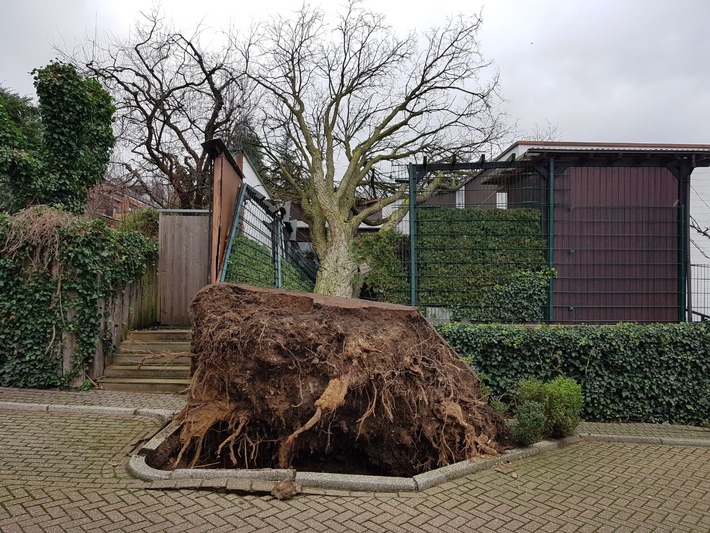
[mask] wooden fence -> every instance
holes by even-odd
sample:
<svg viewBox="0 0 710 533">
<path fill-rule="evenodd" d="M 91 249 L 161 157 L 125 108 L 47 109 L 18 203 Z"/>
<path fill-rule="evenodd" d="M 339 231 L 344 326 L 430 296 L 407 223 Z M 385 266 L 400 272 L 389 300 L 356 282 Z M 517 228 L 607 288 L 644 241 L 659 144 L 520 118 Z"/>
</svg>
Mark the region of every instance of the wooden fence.
<svg viewBox="0 0 710 533">
<path fill-rule="evenodd" d="M 157 296 L 158 292 L 157 269 L 155 264 L 150 264 L 142 278 L 128 284 L 109 303 L 100 299 L 97 312 L 102 318 L 100 329 L 103 333 L 97 344 L 96 354 L 89 370 L 89 376 L 93 379 L 102 376 L 109 359 L 115 349 L 120 343 L 128 330 L 151 327 L 157 323 Z M 63 372 L 67 372 L 70 368 L 70 362 L 75 346 L 75 338 L 74 333 L 64 331 L 63 335 L 64 349 Z"/>
<path fill-rule="evenodd" d="M 186 326 L 190 324 L 188 308 L 197 291 L 209 283 L 209 223 L 210 217 L 207 211 L 180 211 L 173 212 L 161 212 L 159 227 L 159 275 L 158 320 L 162 326 Z"/>
</svg>

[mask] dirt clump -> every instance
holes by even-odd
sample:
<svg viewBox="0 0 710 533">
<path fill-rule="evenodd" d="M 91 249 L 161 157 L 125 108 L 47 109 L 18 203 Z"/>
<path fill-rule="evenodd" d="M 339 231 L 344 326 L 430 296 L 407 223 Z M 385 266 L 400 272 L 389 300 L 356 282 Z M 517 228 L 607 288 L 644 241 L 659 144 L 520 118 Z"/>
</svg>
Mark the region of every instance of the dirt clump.
<svg viewBox="0 0 710 533">
<path fill-rule="evenodd" d="M 497 455 L 511 440 L 505 421 L 488 406 L 481 394 L 479 379 L 415 308 L 229 284 L 208 285 L 197 294 L 190 309 L 193 326 L 192 349 L 197 362 L 186 406 L 176 418 L 181 423 L 180 448 L 174 462 L 174 467 L 277 468 L 307 468 L 319 464 L 332 471 L 409 476 L 479 455 Z"/>
</svg>

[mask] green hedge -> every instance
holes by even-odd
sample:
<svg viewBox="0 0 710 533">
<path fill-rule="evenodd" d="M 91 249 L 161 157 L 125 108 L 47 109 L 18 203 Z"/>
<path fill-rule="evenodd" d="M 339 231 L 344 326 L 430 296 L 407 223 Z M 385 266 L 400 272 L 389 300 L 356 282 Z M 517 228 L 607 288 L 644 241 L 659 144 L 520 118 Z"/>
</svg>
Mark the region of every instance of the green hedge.
<svg viewBox="0 0 710 533">
<path fill-rule="evenodd" d="M 519 381 L 526 378 L 535 378 L 546 381 L 560 375 L 575 379 L 583 387 L 584 403 L 582 415 L 585 419 L 598 421 L 623 420 L 698 424 L 710 420 L 710 323 L 657 324 L 653 325 L 622 324 L 603 326 L 573 326 L 528 328 L 510 325 L 468 325 L 453 323 L 438 326 L 439 331 L 461 356 L 470 361 L 495 396 L 512 399 Z"/>
<path fill-rule="evenodd" d="M 233 239 L 227 267 L 225 281 L 233 283 L 242 283 L 260 286 L 272 287 L 276 285 L 276 273 L 271 251 L 268 247 L 244 236 L 238 236 Z M 282 288 L 296 291 L 313 292 L 314 284 L 306 275 L 302 275 L 297 268 L 285 259 L 281 262 L 282 282 Z"/>
<path fill-rule="evenodd" d="M 513 209 L 505 210 L 438 208 L 419 208 L 417 212 L 418 291 L 419 305 L 426 306 L 448 307 L 454 310 L 454 320 L 468 320 L 476 322 L 536 322 L 542 320 L 547 297 L 549 279 L 553 275 L 546 263 L 546 241 L 542 234 L 541 212 L 537 209 Z"/>
<path fill-rule="evenodd" d="M 382 230 L 377 232 L 359 235 L 356 245 L 356 256 L 360 264 L 366 264 L 368 269 L 365 279 L 361 297 L 365 296 L 380 301 L 402 304 L 410 304 L 409 280 L 404 268 L 403 262 L 397 254 L 402 251 L 410 244 L 406 237 L 392 230 Z"/>
</svg>

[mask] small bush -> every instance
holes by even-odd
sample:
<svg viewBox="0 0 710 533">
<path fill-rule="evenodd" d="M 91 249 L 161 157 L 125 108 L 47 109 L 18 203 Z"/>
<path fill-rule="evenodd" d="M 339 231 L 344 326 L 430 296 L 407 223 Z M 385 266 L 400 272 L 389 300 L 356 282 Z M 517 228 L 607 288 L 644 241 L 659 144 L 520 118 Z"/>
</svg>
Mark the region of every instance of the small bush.
<svg viewBox="0 0 710 533">
<path fill-rule="evenodd" d="M 523 404 L 527 402 L 538 402 L 545 405 L 546 401 L 546 389 L 544 383 L 537 379 L 529 378 L 524 380 L 520 381 L 517 394 L 517 400 L 519 404 Z"/>
<path fill-rule="evenodd" d="M 581 386 L 572 379 L 560 376 L 546 383 L 534 378 L 522 380 L 519 384 L 517 398 L 517 404 L 516 423 L 513 428 L 514 437 L 519 444 L 526 446 L 538 441 L 544 437 L 561 438 L 572 434 L 580 420 L 580 413 L 583 402 Z"/>
<path fill-rule="evenodd" d="M 507 417 L 510 409 L 508 404 L 498 398 L 489 398 L 488 402 L 492 409 L 498 414 L 503 417 Z"/>
<path fill-rule="evenodd" d="M 545 404 L 535 401 L 528 401 L 518 406 L 516 421 L 512 428 L 513 436 L 516 442 L 523 446 L 529 446 L 541 440 L 544 433 L 546 423 Z"/>
<path fill-rule="evenodd" d="M 159 236 L 159 213 L 157 209 L 151 208 L 144 208 L 131 211 L 125 214 L 119 225 L 119 229 L 126 231 L 136 231 L 153 240 L 157 240 Z"/>
<path fill-rule="evenodd" d="M 561 438 L 572 434 L 580 420 L 580 413 L 583 404 L 582 387 L 572 379 L 559 376 L 544 386 L 546 401 L 546 426 L 545 433 L 554 438 Z"/>
</svg>

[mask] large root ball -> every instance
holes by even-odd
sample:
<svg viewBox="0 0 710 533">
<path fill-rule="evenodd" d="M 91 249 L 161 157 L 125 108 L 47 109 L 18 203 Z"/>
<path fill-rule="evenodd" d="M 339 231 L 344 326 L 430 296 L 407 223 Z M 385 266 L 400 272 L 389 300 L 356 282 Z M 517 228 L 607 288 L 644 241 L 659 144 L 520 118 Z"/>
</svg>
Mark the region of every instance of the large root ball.
<svg viewBox="0 0 710 533">
<path fill-rule="evenodd" d="M 175 466 L 219 466 L 229 468 L 293 467 L 303 469 L 407 476 L 480 455 L 496 455 L 510 439 L 505 422 L 485 403 L 477 376 L 454 352 L 415 308 L 230 284 L 209 285 L 197 294 L 190 309 L 193 326 L 192 348 L 197 360 L 186 407 L 177 417 L 181 424 L 181 449 Z"/>
</svg>

